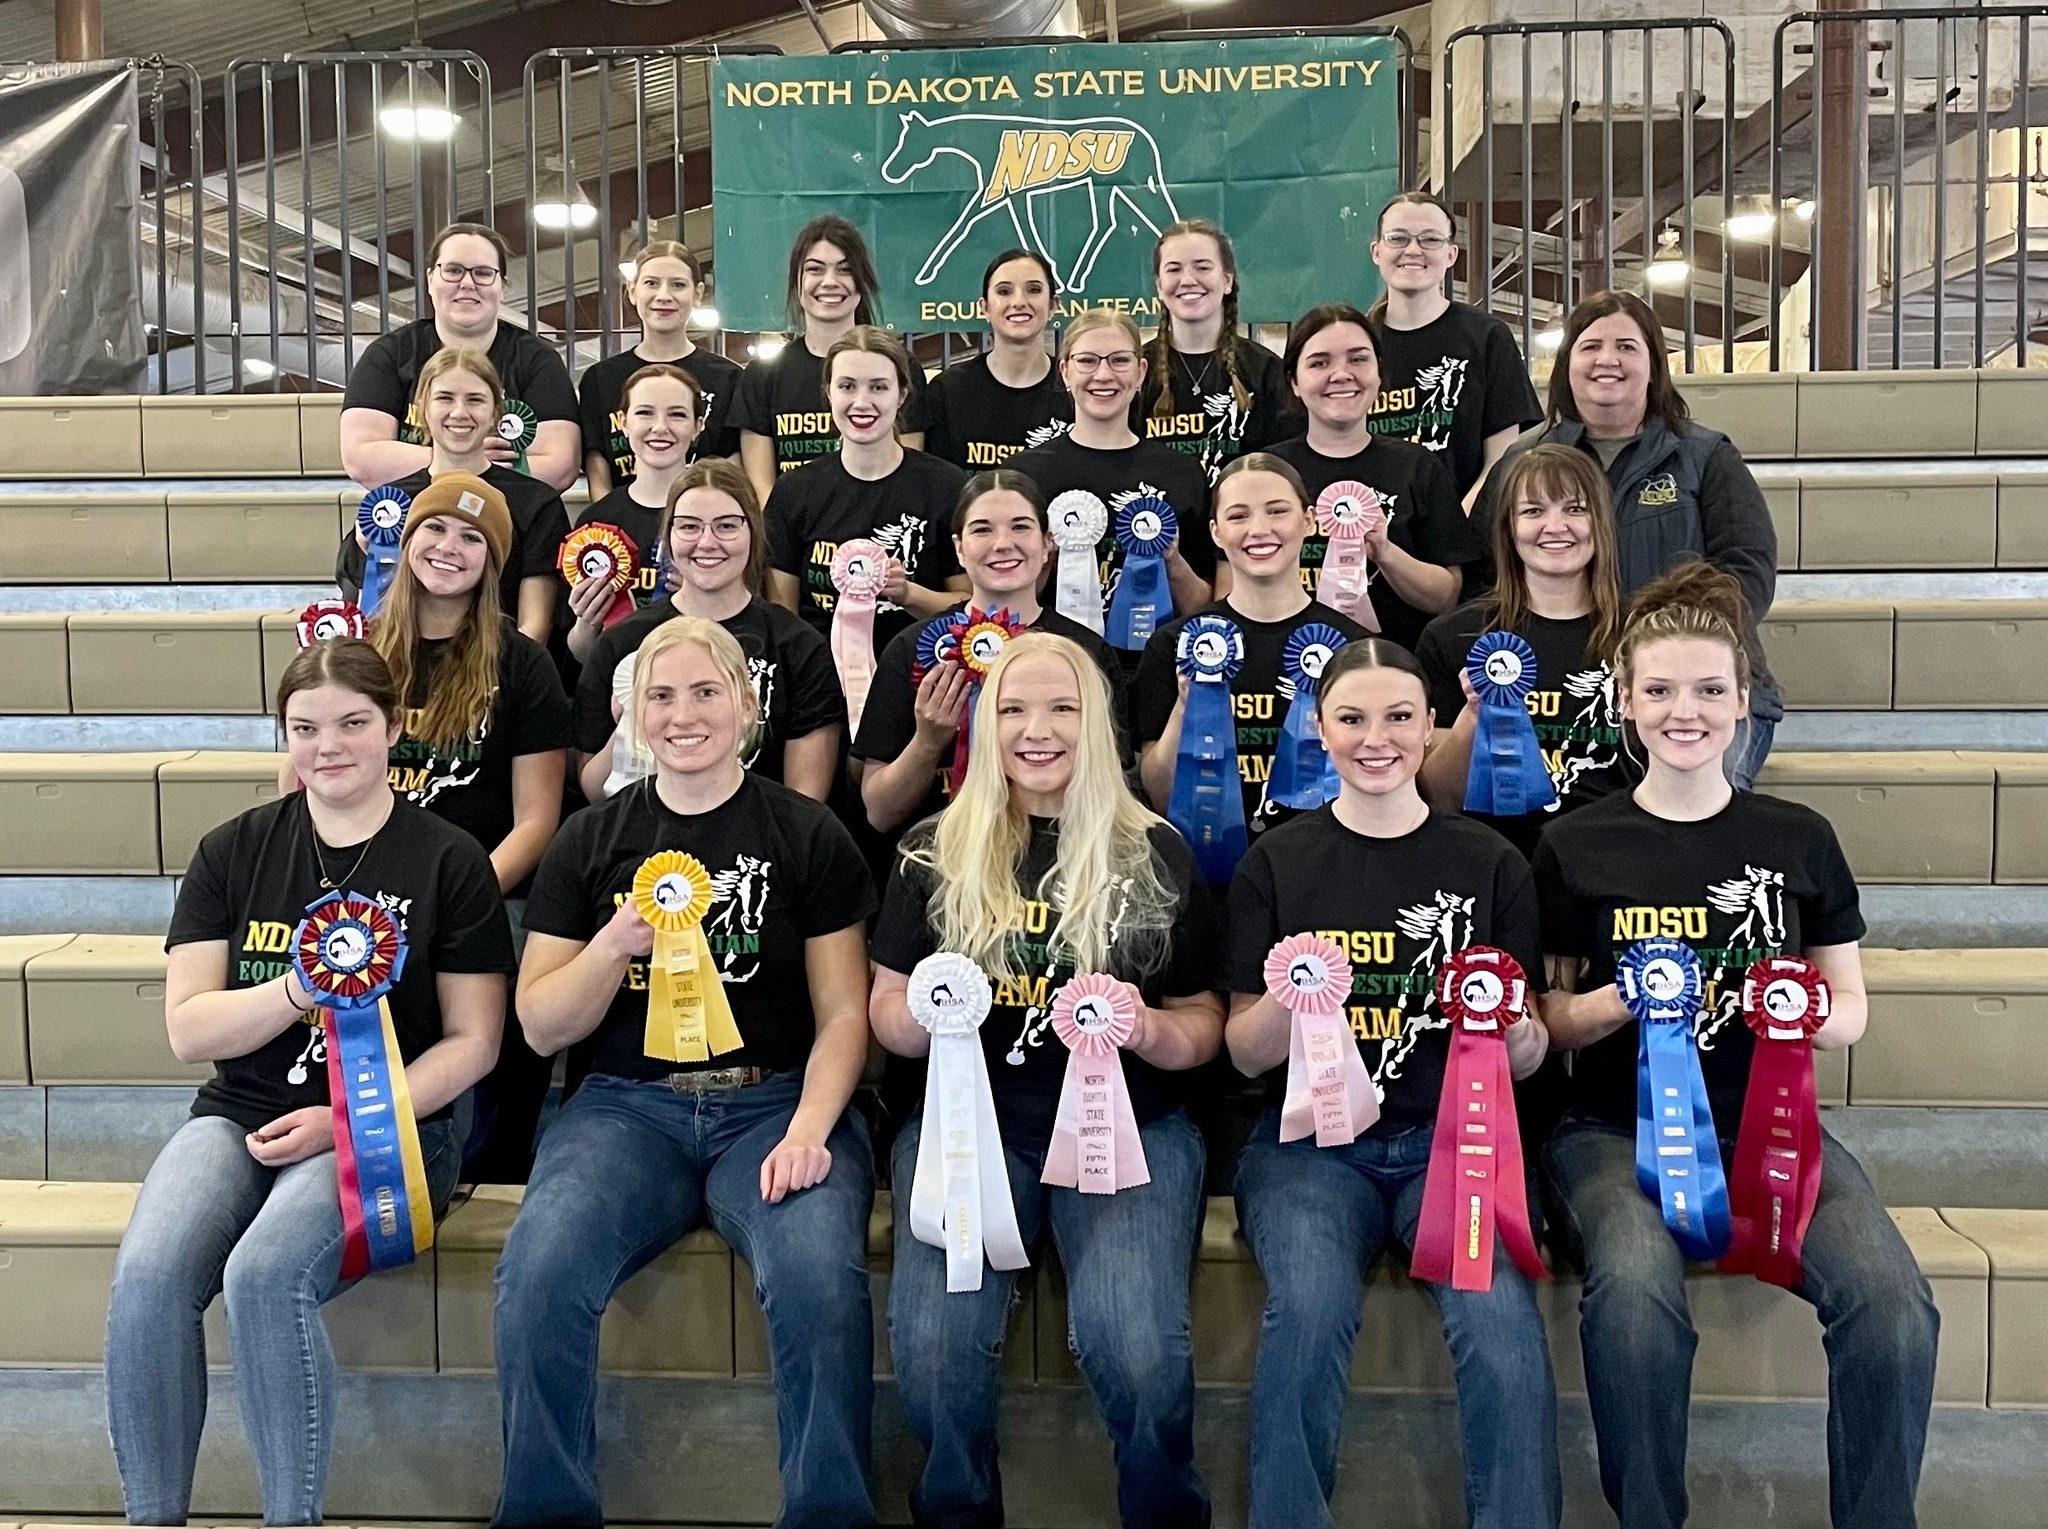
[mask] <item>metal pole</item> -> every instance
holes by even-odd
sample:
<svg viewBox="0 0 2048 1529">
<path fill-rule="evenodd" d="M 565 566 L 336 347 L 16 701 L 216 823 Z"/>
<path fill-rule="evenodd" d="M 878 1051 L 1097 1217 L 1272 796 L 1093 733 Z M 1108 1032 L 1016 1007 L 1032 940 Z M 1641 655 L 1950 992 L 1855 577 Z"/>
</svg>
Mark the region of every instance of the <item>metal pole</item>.
<svg viewBox="0 0 2048 1529">
<path fill-rule="evenodd" d="M 1813 263 L 1813 313 L 1819 370 L 1852 371 L 1860 368 L 1864 350 L 1864 208 L 1868 171 L 1867 81 L 1868 31 L 1865 22 L 1827 18 L 1817 25 L 1816 49 L 1818 131 L 1812 135 L 1818 167 L 1818 202 L 1813 227 L 1820 246 Z M 1821 12 L 1862 15 L 1863 0 L 1820 0 Z M 1903 141 L 1894 150 L 1903 155 Z"/>
<path fill-rule="evenodd" d="M 57 62 L 83 62 L 106 57 L 104 41 L 101 0 L 55 0 L 53 19 L 54 56 Z"/>
</svg>

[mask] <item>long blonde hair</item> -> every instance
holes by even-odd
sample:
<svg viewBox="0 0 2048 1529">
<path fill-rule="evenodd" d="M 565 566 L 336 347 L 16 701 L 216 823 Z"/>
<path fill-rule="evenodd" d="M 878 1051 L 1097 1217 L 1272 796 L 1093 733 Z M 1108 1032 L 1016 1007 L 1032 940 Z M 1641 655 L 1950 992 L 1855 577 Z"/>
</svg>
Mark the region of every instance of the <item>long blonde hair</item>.
<svg viewBox="0 0 2048 1529">
<path fill-rule="evenodd" d="M 1163 821 L 1131 795 L 1118 757 L 1110 689 L 1096 663 L 1072 640 L 1032 631 L 1009 642 L 982 685 L 972 724 L 982 746 L 972 751 L 961 791 L 931 825 L 920 825 L 905 840 L 904 859 L 933 873 L 928 915 L 941 947 L 966 955 L 995 978 L 1015 978 L 1011 946 L 1027 925 L 1027 903 L 1033 896 L 1055 910 L 1047 951 L 1079 972 L 1112 972 L 1133 981 L 1164 967 L 1179 898 L 1154 858 L 1149 832 Z M 1072 671 L 1080 694 L 1082 723 L 1071 782 L 1065 792 L 1055 861 L 1029 893 L 1018 882 L 1032 837 L 1029 816 L 1012 795 L 997 740 L 999 699 L 1004 678 L 1012 666 L 1036 657 L 1056 657 Z"/>
<path fill-rule="evenodd" d="M 737 640 L 716 622 L 697 616 L 677 616 L 649 632 L 635 655 L 630 713 L 635 736 L 644 743 L 647 735 L 643 721 L 653 661 L 669 650 L 692 642 L 704 649 L 734 697 L 740 720 L 735 756 L 743 761 L 751 756 L 760 732 L 759 704 L 749 676 L 747 657 Z"/>
<path fill-rule="evenodd" d="M 498 687 L 504 628 L 500 595 L 501 563 L 487 545 L 483 571 L 473 592 L 467 618 L 449 642 L 434 670 L 424 703 L 414 710 L 411 702 L 420 677 L 419 584 L 409 562 L 409 546 L 419 526 L 436 517 L 426 516 L 410 527 L 401 547 L 398 565 L 379 612 L 370 623 L 369 639 L 390 669 L 401 704 L 405 706 L 406 734 L 439 750 L 451 750 L 477 737 L 489 715 Z"/>
</svg>

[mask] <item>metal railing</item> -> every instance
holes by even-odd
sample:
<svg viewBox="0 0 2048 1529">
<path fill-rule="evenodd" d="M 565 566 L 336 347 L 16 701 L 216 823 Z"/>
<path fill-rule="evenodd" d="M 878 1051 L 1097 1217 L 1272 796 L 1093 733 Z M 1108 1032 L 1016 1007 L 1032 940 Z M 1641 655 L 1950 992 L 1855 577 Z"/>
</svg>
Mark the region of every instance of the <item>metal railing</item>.
<svg viewBox="0 0 2048 1529">
<path fill-rule="evenodd" d="M 198 71 L 183 63 L 153 57 L 131 60 L 138 96 L 139 157 L 144 179 L 144 217 L 140 237 L 143 253 L 145 334 L 152 357 L 144 384 L 162 395 L 174 391 L 173 334 L 194 332 L 205 309 L 206 278 L 203 244 L 188 236 L 182 259 L 173 235 L 175 229 L 196 230 L 203 222 L 203 203 L 193 168 L 203 162 L 203 89 Z M 203 370 L 193 378 L 194 391 L 205 391 Z"/>
</svg>

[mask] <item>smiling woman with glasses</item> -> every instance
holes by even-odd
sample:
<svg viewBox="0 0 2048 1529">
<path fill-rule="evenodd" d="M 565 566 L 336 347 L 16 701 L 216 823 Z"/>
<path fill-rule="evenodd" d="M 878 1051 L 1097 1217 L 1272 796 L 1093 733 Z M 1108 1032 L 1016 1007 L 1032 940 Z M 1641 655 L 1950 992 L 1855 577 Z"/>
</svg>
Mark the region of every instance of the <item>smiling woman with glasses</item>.
<svg viewBox="0 0 2048 1529">
<path fill-rule="evenodd" d="M 397 481 L 428 467 L 432 456 L 424 421 L 410 406 L 423 364 L 444 346 L 484 351 L 502 381 L 508 402 L 519 404 L 539 422 L 525 457 L 529 474 L 559 491 L 573 484 L 581 464 L 582 435 L 576 397 L 566 368 L 554 351 L 527 330 L 500 318 L 511 258 L 510 246 L 494 228 L 474 223 L 453 223 L 437 234 L 428 256 L 425 282 L 433 313 L 397 328 L 372 343 L 358 360 L 348 380 L 339 431 L 343 470 L 366 489 Z M 491 460 L 510 468 L 518 452 L 494 432 L 487 446 Z"/>
</svg>

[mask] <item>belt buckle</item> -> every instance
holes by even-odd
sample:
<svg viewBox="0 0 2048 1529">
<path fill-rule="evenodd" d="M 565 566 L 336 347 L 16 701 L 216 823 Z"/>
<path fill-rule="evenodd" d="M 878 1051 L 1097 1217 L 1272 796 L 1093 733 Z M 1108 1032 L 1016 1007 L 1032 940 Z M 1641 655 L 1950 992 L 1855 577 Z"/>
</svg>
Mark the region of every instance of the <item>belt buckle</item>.
<svg viewBox="0 0 2048 1529">
<path fill-rule="evenodd" d="M 702 1094 L 736 1089 L 756 1080 L 755 1070 L 750 1068 L 724 1068 L 672 1073 L 665 1080 L 673 1092 L 680 1094 Z"/>
</svg>

